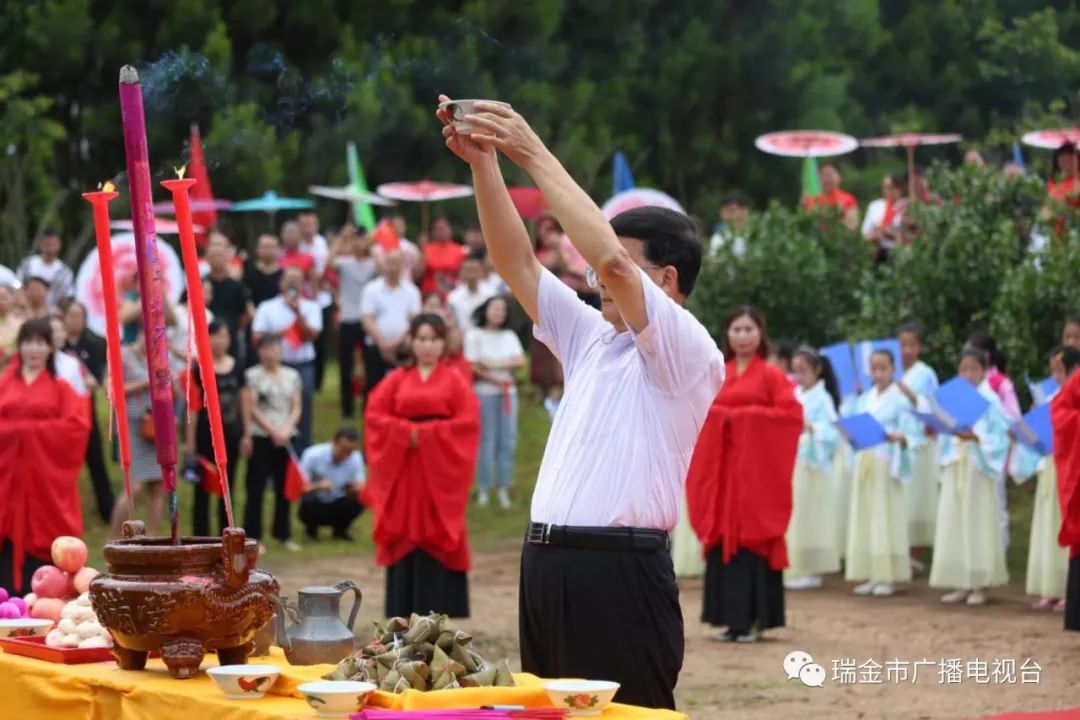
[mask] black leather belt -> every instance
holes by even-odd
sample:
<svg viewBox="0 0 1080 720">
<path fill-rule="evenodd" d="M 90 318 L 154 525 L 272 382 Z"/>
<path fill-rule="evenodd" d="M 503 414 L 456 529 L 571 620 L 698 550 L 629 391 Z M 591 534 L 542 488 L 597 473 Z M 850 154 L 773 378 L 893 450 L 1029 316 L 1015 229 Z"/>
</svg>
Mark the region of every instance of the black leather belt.
<svg viewBox="0 0 1080 720">
<path fill-rule="evenodd" d="M 612 527 L 588 527 L 562 526 L 539 523 L 529 523 L 526 540 L 530 544 L 595 549 L 614 549 L 652 551 L 670 549 L 670 540 L 667 532 L 651 529 Z"/>
</svg>

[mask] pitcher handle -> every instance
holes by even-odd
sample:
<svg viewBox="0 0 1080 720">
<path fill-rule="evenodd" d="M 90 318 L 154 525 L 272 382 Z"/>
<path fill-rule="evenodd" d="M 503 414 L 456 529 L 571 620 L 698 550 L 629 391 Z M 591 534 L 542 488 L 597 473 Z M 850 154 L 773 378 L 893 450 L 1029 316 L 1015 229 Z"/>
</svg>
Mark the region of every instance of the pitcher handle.
<svg viewBox="0 0 1080 720">
<path fill-rule="evenodd" d="M 354 628 L 354 623 L 362 602 L 362 593 L 360 588 L 353 581 L 343 581 L 334 586 L 336 590 L 342 593 L 350 589 L 354 592 L 355 599 L 349 615 L 347 626 L 351 633 Z"/>
</svg>

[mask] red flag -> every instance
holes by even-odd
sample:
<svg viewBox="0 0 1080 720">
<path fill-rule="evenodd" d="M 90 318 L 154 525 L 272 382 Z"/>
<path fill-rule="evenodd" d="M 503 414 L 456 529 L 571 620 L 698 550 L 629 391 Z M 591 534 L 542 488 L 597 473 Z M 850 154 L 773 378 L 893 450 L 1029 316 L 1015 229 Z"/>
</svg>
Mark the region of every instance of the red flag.
<svg viewBox="0 0 1080 720">
<path fill-rule="evenodd" d="M 309 485 L 309 480 L 300 465 L 299 461 L 290 444 L 289 451 L 289 459 L 285 477 L 284 492 L 285 499 L 290 502 L 295 502 L 300 500 Z"/>
<path fill-rule="evenodd" d="M 304 342 L 303 336 L 298 322 L 294 322 L 282 335 L 283 341 L 292 349 L 297 350 L 303 346 Z"/>
<path fill-rule="evenodd" d="M 387 220 L 383 220 L 376 227 L 373 234 L 373 241 L 385 251 L 393 250 L 400 247 L 400 239 L 394 229 L 392 224 Z"/>
<path fill-rule="evenodd" d="M 200 468 L 202 477 L 201 484 L 203 491 L 220 497 L 224 497 L 224 492 L 220 475 L 214 462 L 202 456 L 198 456 L 197 461 Z"/>
<path fill-rule="evenodd" d="M 192 124 L 190 134 L 190 157 L 187 174 L 198 182 L 190 189 L 190 195 L 193 199 L 209 201 L 213 200 L 213 194 L 203 153 L 198 125 Z M 217 218 L 217 212 L 212 207 L 192 213 L 193 223 L 208 230 L 216 226 Z M 195 233 L 196 240 L 199 247 L 205 247 L 207 240 L 207 232 Z"/>
</svg>

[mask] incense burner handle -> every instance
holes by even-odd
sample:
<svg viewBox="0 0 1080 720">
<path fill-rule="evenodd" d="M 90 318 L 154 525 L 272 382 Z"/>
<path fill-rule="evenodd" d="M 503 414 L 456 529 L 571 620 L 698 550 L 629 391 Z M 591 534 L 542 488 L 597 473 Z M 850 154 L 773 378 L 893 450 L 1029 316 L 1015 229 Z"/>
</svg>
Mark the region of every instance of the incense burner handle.
<svg viewBox="0 0 1080 720">
<path fill-rule="evenodd" d="M 245 547 L 246 541 L 246 534 L 242 528 L 234 527 L 228 527 L 223 530 L 222 537 L 222 563 L 224 570 L 224 584 L 231 588 L 238 588 L 244 586 L 249 581 L 250 569 Z"/>
</svg>

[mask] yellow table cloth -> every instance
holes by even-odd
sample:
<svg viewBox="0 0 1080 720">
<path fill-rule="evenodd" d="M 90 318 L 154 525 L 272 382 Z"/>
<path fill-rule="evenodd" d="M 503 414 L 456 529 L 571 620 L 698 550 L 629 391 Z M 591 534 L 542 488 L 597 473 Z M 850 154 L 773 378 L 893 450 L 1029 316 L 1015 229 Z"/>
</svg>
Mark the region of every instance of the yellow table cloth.
<svg viewBox="0 0 1080 720">
<path fill-rule="evenodd" d="M 252 659 L 254 663 L 279 665 L 283 672 L 268 695 L 258 700 L 233 700 L 226 698 L 205 673 L 188 680 L 172 680 L 160 660 L 149 660 L 146 672 L 121 671 L 113 662 L 65 666 L 0 652 L 0 718 L 67 720 L 269 720 L 276 718 L 316 718 L 314 711 L 299 696 L 297 685 L 319 679 L 334 666 L 289 667 L 280 650 L 274 647 L 271 657 Z M 410 690 L 398 695 L 376 691 L 369 700 L 371 706 L 411 710 L 444 707 L 478 707 L 482 705 L 522 705 L 534 707 L 551 707 L 539 678 L 525 673 L 514 675 L 518 688 L 470 688 L 426 693 Z M 602 715 L 609 720 L 686 720 L 686 716 L 675 712 L 611 704 Z M 213 666 L 216 658 L 209 655 L 202 668 Z"/>
</svg>

